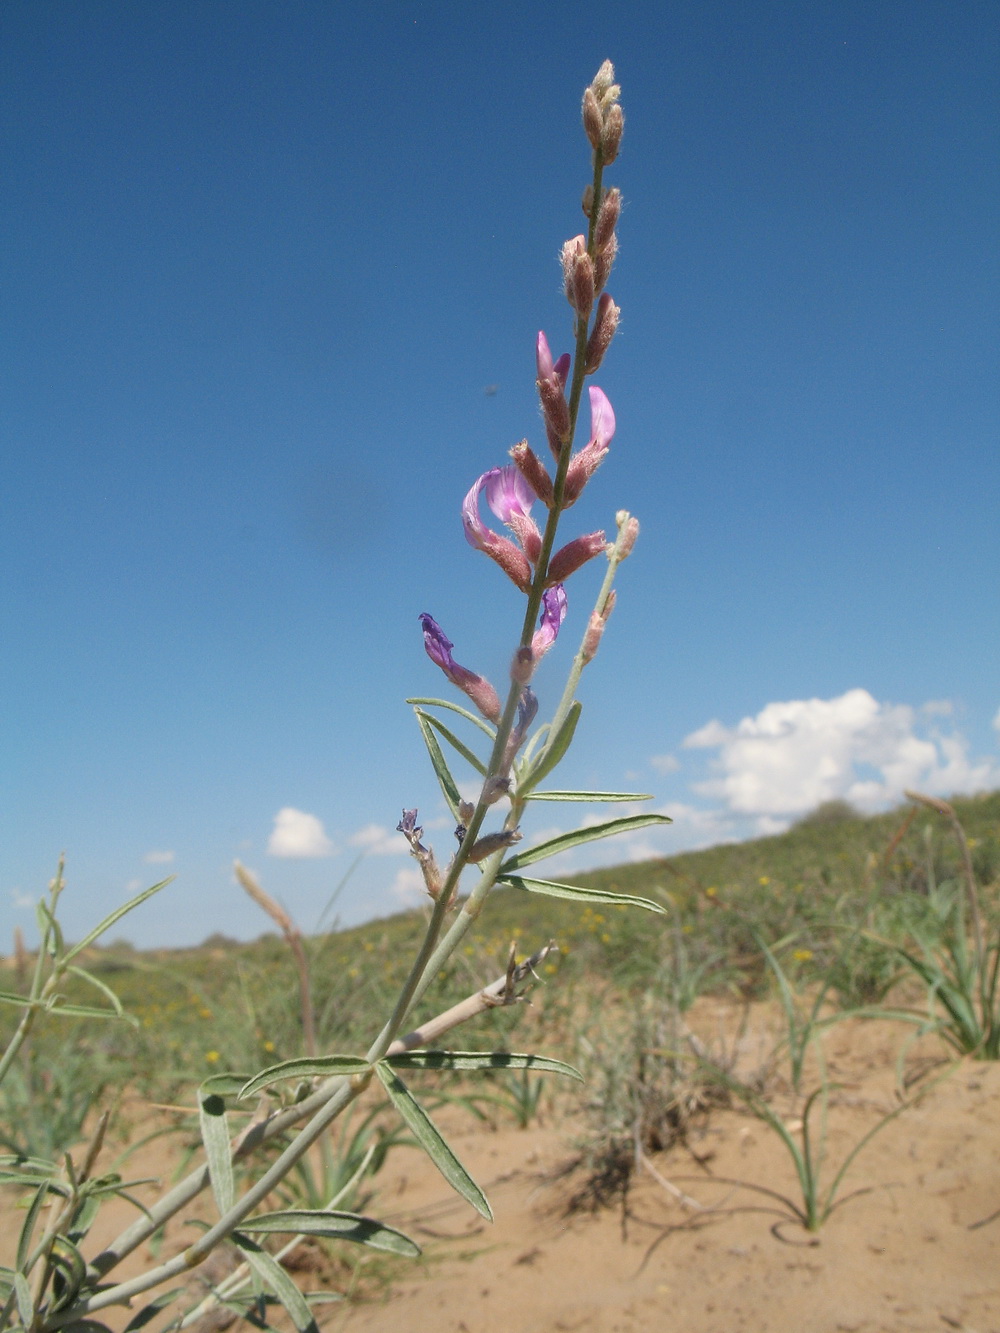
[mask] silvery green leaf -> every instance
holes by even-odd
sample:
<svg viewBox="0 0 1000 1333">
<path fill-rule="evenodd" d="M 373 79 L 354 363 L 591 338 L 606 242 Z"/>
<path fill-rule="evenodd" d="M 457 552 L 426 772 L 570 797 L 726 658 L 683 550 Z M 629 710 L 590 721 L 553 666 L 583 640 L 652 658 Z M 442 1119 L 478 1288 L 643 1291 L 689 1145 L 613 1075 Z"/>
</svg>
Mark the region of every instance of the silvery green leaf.
<svg viewBox="0 0 1000 1333">
<path fill-rule="evenodd" d="M 176 877 L 170 876 L 133 897 L 106 917 L 81 940 L 70 948 L 65 955 L 66 962 L 77 955 L 124 916 L 170 883 Z"/>
<path fill-rule="evenodd" d="M 453 747 L 476 771 L 485 776 L 487 771 L 486 766 L 452 731 L 431 714 L 420 708 L 416 708 L 415 712 L 419 718 L 425 719 L 446 740 L 450 743 Z"/>
<path fill-rule="evenodd" d="M 661 914 L 665 913 L 665 908 L 654 901 L 639 897 L 613 892 L 518 876 L 505 876 L 504 881 L 517 888 L 547 896 L 581 901 L 589 904 L 598 903 L 626 906 L 636 906 Z"/>
<path fill-rule="evenodd" d="M 436 775 L 443 794 L 455 819 L 459 819 L 459 806 L 461 798 L 456 784 L 425 713 L 415 709 L 418 723 Z"/>
<path fill-rule="evenodd" d="M 366 1073 L 372 1067 L 364 1058 L 342 1055 L 332 1055 L 324 1057 L 303 1057 L 289 1060 L 263 1070 L 244 1084 L 238 1093 L 239 1099 L 246 1099 L 262 1088 L 279 1081 L 296 1078 L 347 1076 Z"/>
<path fill-rule="evenodd" d="M 525 778 L 518 786 L 518 796 L 523 797 L 540 781 L 557 766 L 570 746 L 583 707 L 578 701 L 574 701 L 569 710 L 558 731 L 551 736 L 545 748 Z"/>
<path fill-rule="evenodd" d="M 32 1326 L 34 1315 L 34 1305 L 29 1285 L 23 1273 L 17 1271 L 14 1276 L 14 1289 L 18 1311 L 25 1331 Z"/>
<path fill-rule="evenodd" d="M 420 1247 L 403 1233 L 371 1218 L 345 1211 L 292 1209 L 263 1214 L 245 1220 L 239 1225 L 242 1232 L 308 1234 L 334 1239 L 342 1239 L 406 1257 L 417 1257 L 421 1252 Z"/>
<path fill-rule="evenodd" d="M 491 740 L 495 740 L 496 732 L 495 728 L 490 726 L 483 718 L 460 705 L 447 700 L 424 697 L 412 697 L 405 700 L 407 704 L 414 706 L 430 706 L 439 707 L 457 713 L 481 729 Z"/>
<path fill-rule="evenodd" d="M 526 799 L 536 801 L 559 801 L 600 803 L 644 801 L 652 799 L 652 794 L 643 794 L 599 791 L 533 791 L 526 794 Z"/>
<path fill-rule="evenodd" d="M 289 1275 L 272 1256 L 241 1232 L 233 1232 L 232 1238 L 256 1274 L 275 1294 L 288 1313 L 299 1333 L 319 1333 L 318 1327 L 307 1302 Z"/>
<path fill-rule="evenodd" d="M 221 1217 L 233 1207 L 235 1191 L 228 1125 L 224 1099 L 217 1094 L 207 1092 L 199 1088 L 199 1118 L 201 1134 L 205 1148 L 212 1190 Z"/>
<path fill-rule="evenodd" d="M 514 855 L 502 864 L 498 873 L 503 876 L 535 862 L 555 855 L 588 842 L 658 824 L 668 824 L 672 821 L 664 815 L 649 813 L 630 816 L 623 816 L 604 823 L 592 825 L 563 834 Z"/>
<path fill-rule="evenodd" d="M 220 1072 L 205 1079 L 200 1086 L 201 1096 L 232 1097 L 239 1098 L 240 1093 L 250 1076 L 240 1073 Z"/>
<path fill-rule="evenodd" d="M 47 1183 L 42 1183 L 38 1188 L 28 1208 L 20 1233 L 15 1263 L 18 1269 L 23 1270 L 26 1266 L 30 1252 L 32 1235 L 41 1209 L 49 1192 Z"/>
<path fill-rule="evenodd" d="M 68 972 L 76 976 L 85 982 L 91 985 L 105 995 L 112 1007 L 116 1016 L 127 1020 L 137 1025 L 139 1021 L 126 1014 L 119 998 L 114 991 L 96 976 L 84 969 L 72 965 L 67 968 Z"/>
<path fill-rule="evenodd" d="M 0 1003 L 4 1003 L 23 1008 L 31 1007 L 36 1002 L 29 997 L 13 992 L 0 991 Z"/>
<path fill-rule="evenodd" d="M 376 1072 L 394 1106 L 414 1136 L 449 1183 L 463 1197 L 487 1220 L 492 1221 L 493 1215 L 485 1195 L 466 1170 L 423 1108 L 412 1095 L 404 1083 L 385 1062 L 379 1062 L 375 1067 Z"/>
<path fill-rule="evenodd" d="M 538 1072 L 551 1072 L 565 1075 L 583 1082 L 583 1075 L 570 1065 L 555 1059 L 533 1054 L 504 1052 L 479 1052 L 432 1050 L 419 1050 L 387 1057 L 385 1062 L 395 1069 L 494 1070 L 526 1069 Z"/>
</svg>

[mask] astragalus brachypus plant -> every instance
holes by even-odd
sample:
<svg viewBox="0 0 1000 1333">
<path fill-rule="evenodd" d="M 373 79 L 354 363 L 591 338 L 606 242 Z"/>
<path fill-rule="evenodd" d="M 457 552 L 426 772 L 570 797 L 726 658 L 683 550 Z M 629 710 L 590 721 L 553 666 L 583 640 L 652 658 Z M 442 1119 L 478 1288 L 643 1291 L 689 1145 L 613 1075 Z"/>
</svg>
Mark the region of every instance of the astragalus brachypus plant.
<svg viewBox="0 0 1000 1333">
<path fill-rule="evenodd" d="M 666 820 L 654 814 L 613 818 L 518 852 L 522 819 L 531 801 L 592 802 L 637 801 L 635 794 L 541 790 L 572 741 L 582 708 L 574 697 L 583 669 L 595 654 L 614 604 L 613 578 L 637 539 L 638 523 L 625 511 L 618 512 L 616 539 L 594 531 L 557 545 L 560 520 L 581 494 L 607 453 L 616 426 L 611 404 L 601 388 L 589 388 L 590 437 L 575 454 L 572 446 L 586 378 L 598 370 L 617 329 L 619 311 L 605 288 L 615 255 L 621 193 L 604 187 L 603 173 L 617 156 L 624 123 L 613 68 L 606 62 L 583 96 L 583 124 L 593 152 L 593 179 L 583 196 L 588 232 L 567 241 L 561 251 L 565 291 L 573 312 L 574 352 L 553 360 L 544 333 L 537 336 L 537 383 L 553 472 L 524 440 L 511 451 L 514 463 L 491 469 L 472 485 L 460 509 L 466 540 L 493 560 L 526 597 L 520 636 L 512 642 L 510 677 L 504 700 L 486 679 L 454 661 L 450 640 L 427 612 L 420 616 L 427 653 L 476 710 L 438 699 L 412 699 L 435 773 L 456 824 L 457 845 L 446 859 L 424 843 L 416 808 L 405 809 L 398 827 L 419 865 L 432 906 L 424 935 L 389 1015 L 364 1054 L 305 1055 L 252 1075 L 214 1075 L 197 1095 L 206 1162 L 138 1217 L 120 1236 L 88 1260 L 84 1254 L 86 1236 L 103 1193 L 120 1182 L 95 1177 L 100 1135 L 76 1162 L 67 1156 L 59 1173 L 50 1164 L 7 1162 L 7 1175 L 31 1191 L 0 1323 L 19 1322 L 32 1333 L 72 1326 L 100 1330 L 94 1315 L 180 1278 L 226 1240 L 234 1242 L 262 1288 L 274 1292 L 299 1329 L 314 1328 L 310 1306 L 264 1243 L 267 1236 L 311 1234 L 354 1241 L 406 1255 L 418 1250 L 406 1236 L 372 1219 L 337 1210 L 335 1198 L 322 1208 L 260 1212 L 299 1161 L 373 1082 L 380 1083 L 396 1111 L 451 1185 L 487 1218 L 490 1205 L 402 1079 L 406 1071 L 516 1069 L 576 1073 L 568 1065 L 537 1055 L 428 1049 L 448 1030 L 491 1008 L 516 1003 L 545 948 L 520 964 L 513 955 L 499 981 L 407 1033 L 409 1018 L 476 920 L 491 889 L 501 883 L 536 894 L 662 909 L 646 900 L 537 879 L 526 871 L 538 861 L 589 840 Z M 567 582 L 582 565 L 594 559 L 606 561 L 606 574 L 551 720 L 530 734 L 540 704 L 530 682 L 568 615 Z M 210 1185 L 219 1217 L 179 1254 L 126 1281 L 114 1282 L 114 1269 Z M 304 1122 L 274 1161 L 244 1189 L 244 1165 L 253 1150 Z M 479 787 L 476 801 L 463 800 L 441 744 L 475 771 Z M 441 720 L 441 712 L 457 716 L 486 736 L 483 756 Z M 480 516 L 481 497 L 513 536 L 498 535 Z M 164 1296 L 137 1312 L 129 1327 L 137 1328 L 159 1314 Z M 249 1118 L 234 1140 L 228 1121 L 230 1109 Z M 167 1318 L 166 1327 L 183 1327 L 194 1317 L 191 1311 Z M 530 515 L 536 502 L 547 514 L 542 528 Z M 218 1298 L 241 1307 L 228 1286 Z"/>
</svg>

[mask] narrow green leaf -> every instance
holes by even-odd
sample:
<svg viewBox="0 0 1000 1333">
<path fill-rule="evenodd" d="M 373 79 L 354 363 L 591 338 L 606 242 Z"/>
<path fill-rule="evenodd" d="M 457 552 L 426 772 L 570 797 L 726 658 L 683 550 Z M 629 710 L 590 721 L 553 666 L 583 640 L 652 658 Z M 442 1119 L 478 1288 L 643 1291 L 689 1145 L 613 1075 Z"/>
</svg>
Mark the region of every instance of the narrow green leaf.
<svg viewBox="0 0 1000 1333">
<path fill-rule="evenodd" d="M 34 1314 L 34 1306 L 29 1285 L 23 1273 L 17 1271 L 14 1276 L 14 1288 L 18 1310 L 24 1329 L 29 1329 L 32 1325 Z"/>
<path fill-rule="evenodd" d="M 64 957 L 67 962 L 83 950 L 124 916 L 170 883 L 176 877 L 170 876 L 140 893 L 115 910 L 105 918 L 80 941 L 69 949 Z"/>
<path fill-rule="evenodd" d="M 0 991 L 0 1003 L 5 1003 L 24 1008 L 31 1007 L 35 1002 L 31 998 L 12 992 Z"/>
<path fill-rule="evenodd" d="M 503 876 L 522 867 L 558 854 L 579 845 L 621 833 L 628 832 L 654 825 L 668 824 L 672 822 L 668 816 L 652 813 L 620 817 L 604 823 L 581 828 L 548 840 L 511 857 L 501 865 L 498 874 Z"/>
<path fill-rule="evenodd" d="M 332 1055 L 325 1057 L 303 1057 L 286 1061 L 262 1071 L 244 1084 L 238 1095 L 240 1099 L 246 1099 L 262 1088 L 279 1081 L 296 1078 L 347 1076 L 366 1073 L 371 1067 L 370 1063 L 359 1057 L 340 1055 Z"/>
<path fill-rule="evenodd" d="M 447 727 L 431 714 L 418 707 L 415 711 L 418 717 L 424 718 L 429 724 L 435 728 L 442 737 L 450 743 L 453 747 L 476 771 L 485 777 L 487 770 L 486 765 Z"/>
<path fill-rule="evenodd" d="M 538 1072 L 554 1072 L 583 1082 L 583 1075 L 573 1067 L 561 1061 L 539 1055 L 505 1052 L 479 1052 L 432 1050 L 418 1050 L 389 1057 L 384 1061 L 394 1069 L 495 1070 L 526 1069 Z"/>
<path fill-rule="evenodd" d="M 451 1186 L 490 1222 L 494 1219 L 485 1195 L 466 1170 L 423 1108 L 412 1095 L 404 1083 L 387 1064 L 381 1062 L 375 1065 L 376 1072 L 394 1106 L 414 1136 Z"/>
<path fill-rule="evenodd" d="M 516 888 L 546 896 L 582 901 L 590 904 L 595 903 L 635 906 L 665 915 L 666 908 L 654 901 L 635 896 L 591 888 L 587 888 L 531 878 L 509 875 L 504 877 L 505 881 Z"/>
<path fill-rule="evenodd" d="M 414 706 L 431 706 L 443 708 L 456 713 L 471 722 L 479 728 L 494 742 L 496 734 L 496 729 L 488 724 L 483 718 L 460 705 L 447 700 L 423 697 L 412 697 L 405 700 L 407 704 Z"/>
<path fill-rule="evenodd" d="M 523 781 L 518 784 L 518 797 L 524 797 L 540 781 L 557 766 L 570 746 L 583 707 L 578 701 L 574 701 L 557 733 L 551 736 L 544 750 Z"/>
<path fill-rule="evenodd" d="M 288 1274 L 273 1257 L 242 1232 L 234 1232 L 231 1238 L 244 1254 L 254 1271 L 275 1294 L 288 1313 L 299 1333 L 320 1333 L 307 1301 Z"/>
<path fill-rule="evenodd" d="M 58 1001 L 46 1007 L 46 1012 L 53 1015 L 57 1015 L 106 1019 L 116 1019 L 120 1016 L 110 1009 Z M 132 1015 L 122 1014 L 122 1018 L 133 1025 L 137 1025 L 137 1021 Z"/>
<path fill-rule="evenodd" d="M 218 1094 L 208 1093 L 199 1088 L 199 1116 L 201 1135 L 205 1148 L 212 1190 L 221 1217 L 232 1208 L 235 1198 L 235 1189 L 230 1144 L 230 1138 L 224 1100 Z"/>
<path fill-rule="evenodd" d="M 421 1252 L 420 1247 L 403 1233 L 366 1216 L 335 1210 L 313 1210 L 293 1209 L 259 1215 L 241 1222 L 241 1231 L 257 1233 L 284 1233 L 307 1234 L 350 1241 L 406 1257 L 417 1257 Z"/>
<path fill-rule="evenodd" d="M 426 719 L 426 714 L 422 714 L 419 710 L 415 710 L 418 723 L 436 775 L 440 786 L 454 818 L 458 819 L 460 796 L 457 786 L 445 759 L 432 728 Z"/>
<path fill-rule="evenodd" d="M 239 1073 L 220 1072 L 205 1079 L 200 1086 L 200 1096 L 234 1097 L 238 1098 L 249 1077 L 245 1074 Z"/>
<path fill-rule="evenodd" d="M 551 791 L 532 791 L 525 795 L 527 800 L 542 801 L 584 802 L 599 803 L 643 801 L 653 799 L 652 794 L 644 794 L 598 791 Z"/>
<path fill-rule="evenodd" d="M 108 1000 L 117 1016 L 123 1018 L 127 1017 L 125 1010 L 117 994 L 99 978 L 83 968 L 71 965 L 66 970 L 100 991 Z"/>
<path fill-rule="evenodd" d="M 24 1270 L 26 1266 L 31 1247 L 31 1241 L 33 1233 L 40 1211 L 48 1193 L 48 1186 L 47 1182 L 39 1186 L 28 1208 L 20 1233 L 15 1263 L 18 1269 Z"/>
</svg>

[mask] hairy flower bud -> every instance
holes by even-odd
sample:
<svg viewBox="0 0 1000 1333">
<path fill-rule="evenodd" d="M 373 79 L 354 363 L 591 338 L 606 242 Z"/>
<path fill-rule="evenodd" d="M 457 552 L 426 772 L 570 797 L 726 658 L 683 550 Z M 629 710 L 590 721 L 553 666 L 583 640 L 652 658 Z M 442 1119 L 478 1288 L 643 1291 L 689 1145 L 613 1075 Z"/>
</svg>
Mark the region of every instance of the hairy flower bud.
<svg viewBox="0 0 1000 1333">
<path fill-rule="evenodd" d="M 601 292 L 607 281 L 617 255 L 618 244 L 616 235 L 613 233 L 607 245 L 597 253 L 594 264 L 595 278 L 595 292 Z"/>
<path fill-rule="evenodd" d="M 614 66 L 610 60 L 605 60 L 602 64 L 594 78 L 590 87 L 597 99 L 602 99 L 613 85 L 615 77 Z"/>
<path fill-rule="evenodd" d="M 489 856 L 510 846 L 520 841 L 523 835 L 515 830 L 504 830 L 488 834 L 477 840 L 468 854 L 469 861 L 478 864 Z"/>
<path fill-rule="evenodd" d="M 604 194 L 598 212 L 598 216 L 595 231 L 595 248 L 600 251 L 605 248 L 614 232 L 620 217 L 622 204 L 621 190 L 613 188 Z"/>
<path fill-rule="evenodd" d="M 541 461 L 529 446 L 525 440 L 510 449 L 510 455 L 519 471 L 542 503 L 551 509 L 553 502 L 553 486 L 551 478 Z"/>
<path fill-rule="evenodd" d="M 593 87 L 587 87 L 584 93 L 582 107 L 582 118 L 585 131 L 592 147 L 595 151 L 600 147 L 604 126 L 604 119 L 597 96 L 594 91 Z"/>
<path fill-rule="evenodd" d="M 551 376 L 537 382 L 538 390 L 546 425 L 559 443 L 555 450 L 557 457 L 561 446 L 569 436 L 570 426 L 569 409 L 562 386 L 557 377 Z"/>
<path fill-rule="evenodd" d="M 619 537 L 617 546 L 619 562 L 625 559 L 632 553 L 639 531 L 639 520 L 625 511 L 619 511 L 615 518 L 619 529 Z"/>
<path fill-rule="evenodd" d="M 609 165 L 614 162 L 618 154 L 623 132 L 624 116 L 620 106 L 616 103 L 609 108 L 605 118 L 604 127 L 601 143 L 601 152 L 604 165 Z"/>
<path fill-rule="evenodd" d="M 537 664 L 537 659 L 532 647 L 523 645 L 518 647 L 512 659 L 510 671 L 510 677 L 513 683 L 523 686 L 529 684 Z"/>
<path fill-rule="evenodd" d="M 593 330 L 588 341 L 585 358 L 585 373 L 592 374 L 600 367 L 604 356 L 617 330 L 620 317 L 620 308 L 615 305 L 609 293 L 605 292 L 599 298 Z"/>
<path fill-rule="evenodd" d="M 574 277 L 577 259 L 587 254 L 586 238 L 581 234 L 564 242 L 560 255 L 560 260 L 562 267 L 565 293 L 570 304 L 574 305 Z"/>
<path fill-rule="evenodd" d="M 550 587 L 565 580 L 584 564 L 605 549 L 606 544 L 604 531 L 600 531 L 575 538 L 554 554 L 549 563 L 547 583 Z"/>
<path fill-rule="evenodd" d="M 583 192 L 581 203 L 584 214 L 589 218 L 591 215 L 594 198 L 594 189 L 592 183 L 588 183 Z"/>
<path fill-rule="evenodd" d="M 584 663 L 589 663 L 596 654 L 608 620 L 614 608 L 616 601 L 616 593 L 612 590 L 606 599 L 603 607 L 600 611 L 596 610 L 592 613 L 581 649 L 581 653 Z"/>
<path fill-rule="evenodd" d="M 588 253 L 576 257 L 572 277 L 572 290 L 571 303 L 582 320 L 588 319 L 593 305 L 595 294 L 595 271 L 593 262 Z"/>
</svg>

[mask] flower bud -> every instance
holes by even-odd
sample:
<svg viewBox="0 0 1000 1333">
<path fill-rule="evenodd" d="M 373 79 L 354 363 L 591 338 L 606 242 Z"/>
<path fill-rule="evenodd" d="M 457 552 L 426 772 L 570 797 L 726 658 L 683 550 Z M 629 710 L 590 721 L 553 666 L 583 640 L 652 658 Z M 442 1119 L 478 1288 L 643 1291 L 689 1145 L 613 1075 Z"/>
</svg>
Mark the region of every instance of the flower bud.
<svg viewBox="0 0 1000 1333">
<path fill-rule="evenodd" d="M 537 661 L 535 653 L 530 646 L 519 646 L 514 655 L 511 664 L 510 673 L 511 681 L 522 686 L 528 684 L 533 676 Z"/>
<path fill-rule="evenodd" d="M 568 438 L 570 427 L 569 409 L 562 386 L 555 375 L 537 382 L 538 391 L 546 424 L 551 430 L 561 445 Z"/>
<path fill-rule="evenodd" d="M 582 118 L 585 131 L 592 147 L 595 151 L 600 147 L 604 126 L 604 119 L 597 96 L 594 91 L 593 87 L 589 87 L 584 91 L 582 106 Z"/>
<path fill-rule="evenodd" d="M 623 131 L 624 117 L 621 107 L 616 103 L 610 107 L 605 118 L 604 127 L 601 143 L 601 152 L 604 165 L 609 165 L 614 162 L 618 154 Z"/>
<path fill-rule="evenodd" d="M 468 860 L 478 864 L 489 856 L 510 846 L 520 841 L 523 835 L 515 830 L 505 830 L 488 834 L 477 840 L 469 853 Z"/>
<path fill-rule="evenodd" d="M 599 298 L 594 326 L 587 344 L 585 363 L 585 373 L 592 374 L 600 367 L 604 356 L 617 330 L 620 316 L 620 308 L 615 305 L 609 293 L 605 292 Z M 532 478 L 526 477 L 530 484 Z"/>
<path fill-rule="evenodd" d="M 584 663 L 589 663 L 596 654 L 608 620 L 614 608 L 616 601 L 616 593 L 611 590 L 601 611 L 595 610 L 591 616 L 581 649 L 581 653 Z"/>
<path fill-rule="evenodd" d="M 626 511 L 619 511 L 615 518 L 619 528 L 619 538 L 617 544 L 618 560 L 622 561 L 630 555 L 634 547 L 639 531 L 639 520 L 633 516 L 628 515 Z"/>
<path fill-rule="evenodd" d="M 551 478 L 541 461 L 528 445 L 526 440 L 510 449 L 510 454 L 518 470 L 531 487 L 540 501 L 551 509 L 553 502 L 553 487 Z"/>
<path fill-rule="evenodd" d="M 590 87 L 597 99 L 603 98 L 614 82 L 615 75 L 613 65 L 610 60 L 605 60 L 602 64 L 594 78 Z"/>
<path fill-rule="evenodd" d="M 592 210 L 594 197 L 594 191 L 592 183 L 588 183 L 583 192 L 581 203 L 584 214 L 589 218 Z"/>
<path fill-rule="evenodd" d="M 595 248 L 602 251 L 610 240 L 620 218 L 622 203 L 621 191 L 615 187 L 604 194 L 599 209 L 595 232 Z"/>
<path fill-rule="evenodd" d="M 560 260 L 563 270 L 564 288 L 567 298 L 572 306 L 574 299 L 574 275 L 577 258 L 587 253 L 585 237 L 581 234 L 564 242 L 560 256 Z"/>
<path fill-rule="evenodd" d="M 557 583 L 564 582 L 569 576 L 599 553 L 605 549 L 605 535 L 602 530 L 575 538 L 554 554 L 549 563 L 547 574 L 547 585 L 551 586 Z"/>
<path fill-rule="evenodd" d="M 607 281 L 617 254 L 618 245 L 616 236 L 613 232 L 610 240 L 603 250 L 598 252 L 594 260 L 595 283 L 595 292 L 601 292 Z"/>
<path fill-rule="evenodd" d="M 493 805 L 509 794 L 510 783 L 510 777 L 494 776 L 485 780 L 480 799 L 483 805 L 488 806 Z"/>
<path fill-rule="evenodd" d="M 569 301 L 582 320 L 588 319 L 593 305 L 595 294 L 595 273 L 594 264 L 588 253 L 576 256 L 572 277 L 572 294 Z"/>
</svg>

